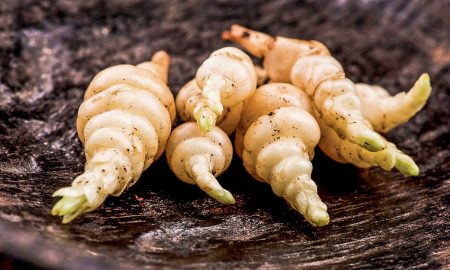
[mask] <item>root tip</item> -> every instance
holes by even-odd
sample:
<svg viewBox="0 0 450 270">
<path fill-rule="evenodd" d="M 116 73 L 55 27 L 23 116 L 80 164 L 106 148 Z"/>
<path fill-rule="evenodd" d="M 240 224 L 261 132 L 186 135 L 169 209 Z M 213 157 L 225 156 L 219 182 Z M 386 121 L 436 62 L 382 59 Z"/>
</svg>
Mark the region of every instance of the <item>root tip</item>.
<svg viewBox="0 0 450 270">
<path fill-rule="evenodd" d="M 426 100 L 429 96 L 431 92 L 432 87 L 431 86 L 430 78 L 428 73 L 423 73 L 416 82 L 414 86 L 414 88 L 418 88 L 419 95 L 420 99 L 422 99 Z"/>
<path fill-rule="evenodd" d="M 420 172 L 419 168 L 412 158 L 404 154 L 397 155 L 395 167 L 404 175 L 407 176 L 418 176 Z"/>
<path fill-rule="evenodd" d="M 326 210 L 320 209 L 315 209 L 309 213 L 307 220 L 310 223 L 314 226 L 319 227 L 323 226 L 328 225 L 330 220 L 329 215 Z"/>
<path fill-rule="evenodd" d="M 57 202 L 54 206 L 51 211 L 52 215 L 59 216 L 63 216 L 62 224 L 63 222 L 63 224 L 67 223 L 71 221 L 79 215 L 85 210 L 86 206 L 87 198 L 83 195 L 81 196 L 71 197 L 65 196 Z"/>
<path fill-rule="evenodd" d="M 228 191 L 224 189 L 222 191 L 218 192 L 214 198 L 218 201 L 222 203 L 222 204 L 229 205 L 235 204 L 236 202 L 232 194 Z"/>
</svg>

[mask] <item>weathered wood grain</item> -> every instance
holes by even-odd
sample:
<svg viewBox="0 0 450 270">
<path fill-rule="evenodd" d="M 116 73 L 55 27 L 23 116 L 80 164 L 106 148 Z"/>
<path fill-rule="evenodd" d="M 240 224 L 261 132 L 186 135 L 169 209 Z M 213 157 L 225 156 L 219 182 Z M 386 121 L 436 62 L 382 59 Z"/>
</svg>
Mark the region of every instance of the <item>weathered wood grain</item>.
<svg viewBox="0 0 450 270">
<path fill-rule="evenodd" d="M 0 5 L 0 252 L 45 268 L 97 269 L 126 268 L 241 268 L 284 269 L 288 266 L 298 268 L 448 268 L 450 263 L 450 150 L 449 146 L 450 110 L 450 1 L 269 1 L 213 1 L 201 0 L 179 1 L 29 1 L 1 0 Z M 69 184 L 83 169 L 84 155 L 75 131 L 75 116 L 85 88 L 94 75 L 103 68 L 120 63 L 139 63 L 159 49 L 167 49 L 173 57 L 169 83 L 174 92 L 193 75 L 199 64 L 211 51 L 224 45 L 219 34 L 233 23 L 240 23 L 269 33 L 321 40 L 327 44 L 353 80 L 381 84 L 395 93 L 409 88 L 421 72 L 429 71 L 434 91 L 427 106 L 407 124 L 390 132 L 387 137 L 415 159 L 422 169 L 419 178 L 405 178 L 396 172 L 388 173 L 378 169 L 360 170 L 348 165 L 336 164 L 318 152 L 314 162 L 314 175 L 322 197 L 329 207 L 331 225 L 315 230 L 281 200 L 274 196 L 269 187 L 251 180 L 236 158 L 229 171 L 219 179 L 236 196 L 237 205 L 223 206 L 205 196 L 202 192 L 175 179 L 162 159 L 143 175 L 139 183 L 120 197 L 108 199 L 102 208 L 65 226 L 49 214 L 54 200 L 49 196 L 56 188 Z"/>
</svg>

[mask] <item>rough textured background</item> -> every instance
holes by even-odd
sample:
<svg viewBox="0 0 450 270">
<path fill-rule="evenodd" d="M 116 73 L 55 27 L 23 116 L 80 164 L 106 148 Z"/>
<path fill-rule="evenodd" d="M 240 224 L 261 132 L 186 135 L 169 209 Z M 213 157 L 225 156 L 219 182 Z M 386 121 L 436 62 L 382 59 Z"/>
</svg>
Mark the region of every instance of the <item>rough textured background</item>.
<svg viewBox="0 0 450 270">
<path fill-rule="evenodd" d="M 207 268 L 230 267 L 273 269 L 289 266 L 362 268 L 369 267 L 397 268 L 402 267 L 433 268 L 449 266 L 450 260 L 450 151 L 449 147 L 450 107 L 450 1 L 300 1 L 278 0 L 267 3 L 256 1 L 162 1 L 31 1 L 1 0 L 0 8 L 0 252 L 44 268 L 102 269 L 129 267 L 166 267 Z M 174 92 L 195 73 L 196 68 L 211 51 L 224 45 L 219 34 L 233 23 L 240 23 L 269 33 L 322 40 L 343 64 L 350 78 L 357 81 L 381 84 L 395 92 L 408 89 L 421 72 L 428 71 L 432 77 L 433 92 L 428 105 L 410 122 L 386 135 L 420 164 L 421 176 L 407 179 L 396 172 L 388 173 L 379 169 L 359 170 L 351 166 L 336 164 L 319 153 L 314 162 L 314 178 L 319 186 L 321 198 L 329 205 L 331 225 L 315 230 L 270 191 L 270 187 L 251 180 L 236 159 L 228 172 L 219 179 L 238 198 L 235 206 L 223 206 L 208 198 L 195 187 L 186 185 L 174 179 L 163 159 L 144 174 L 138 184 L 118 198 L 111 198 L 97 211 L 86 215 L 67 225 L 61 225 L 59 219 L 48 214 L 54 201 L 50 195 L 57 188 L 68 184 L 83 170 L 84 154 L 75 131 L 75 116 L 85 88 L 94 75 L 103 68 L 120 63 L 137 63 L 145 60 L 157 49 L 167 49 L 173 57 L 169 83 Z M 11 265 L 11 261 L 5 261 L 0 266 Z"/>
</svg>

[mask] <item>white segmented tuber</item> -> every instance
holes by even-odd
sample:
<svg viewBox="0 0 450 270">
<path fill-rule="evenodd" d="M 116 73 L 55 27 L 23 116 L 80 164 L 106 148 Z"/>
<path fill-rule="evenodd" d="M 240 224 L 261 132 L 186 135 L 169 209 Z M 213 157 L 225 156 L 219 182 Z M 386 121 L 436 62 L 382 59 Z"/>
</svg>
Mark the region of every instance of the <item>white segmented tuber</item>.
<svg viewBox="0 0 450 270">
<path fill-rule="evenodd" d="M 204 61 L 197 71 L 195 79 L 197 86 L 193 85 L 191 81 L 183 89 L 184 94 L 177 96 L 177 104 L 178 110 L 184 120 L 195 119 L 203 130 L 211 130 L 218 120 L 218 116 L 223 115 L 224 108 L 232 108 L 238 106 L 248 97 L 253 93 L 256 88 L 256 76 L 255 69 L 251 60 L 248 55 L 238 49 L 230 47 L 226 47 L 215 51 Z M 189 94 L 195 95 L 195 98 L 190 95 Z M 198 90 L 195 90 L 195 86 Z M 200 93 L 198 96 L 199 89 Z"/>
<path fill-rule="evenodd" d="M 246 102 L 240 123 L 236 135 L 236 148 L 242 157 L 246 170 L 258 180 L 270 184 L 275 194 L 283 198 L 295 209 L 304 216 L 306 220 L 314 226 L 323 226 L 329 223 L 329 218 L 326 205 L 322 202 L 317 193 L 317 186 L 311 178 L 312 166 L 310 161 L 314 155 L 314 149 L 320 138 L 320 130 L 316 121 L 310 113 L 311 107 L 309 99 L 304 93 L 292 85 L 281 83 L 274 83 L 261 86 Z"/>
<path fill-rule="evenodd" d="M 372 125 L 375 130 L 379 132 L 387 132 L 401 124 L 405 123 L 419 111 L 423 108 L 431 93 L 430 79 L 428 74 L 424 73 L 419 78 L 411 89 L 407 93 L 403 92 L 393 96 L 390 95 L 387 90 L 379 86 L 375 86 L 361 83 L 356 83 L 356 91 L 358 96 L 361 101 L 362 114 Z"/>
<path fill-rule="evenodd" d="M 197 85 L 196 80 L 191 80 L 182 87 L 179 92 L 176 98 L 176 108 L 184 122 L 197 121 L 194 117 L 195 112 L 198 108 L 202 108 L 201 103 L 203 106 L 207 106 L 202 97 L 202 92 Z M 210 117 L 204 118 L 200 118 L 199 121 L 202 122 L 206 119 L 212 119 L 211 127 L 216 125 L 229 135 L 233 133 L 238 125 L 240 116 L 243 108 L 243 104 L 242 102 L 233 107 L 225 107 L 222 114 L 218 117 L 212 112 L 208 110 L 205 111 L 211 113 Z M 204 126 L 208 124 L 200 124 L 200 126 Z"/>
<path fill-rule="evenodd" d="M 321 42 L 293 39 L 282 37 L 274 37 L 233 24 L 230 32 L 224 32 L 223 38 L 236 42 L 256 56 L 264 58 L 263 64 L 272 82 L 290 82 L 300 88 L 305 89 L 307 94 L 312 98 L 315 110 L 319 117 L 323 118 L 324 122 L 331 127 L 342 137 L 371 151 L 380 151 L 386 147 L 382 138 L 378 133 L 374 132 L 362 116 L 359 99 L 356 94 L 355 85 L 345 77 L 345 74 L 339 62 L 330 55 L 328 50 Z"/>
<path fill-rule="evenodd" d="M 63 216 L 63 223 L 70 222 L 80 214 L 94 210 L 104 202 L 108 195 L 119 196 L 125 188 L 132 186 L 138 179 L 143 171 L 151 165 L 164 151 L 175 115 L 175 109 L 173 96 L 166 85 L 168 69 L 170 58 L 166 52 L 160 51 L 153 56 L 151 62 L 145 62 L 136 66 L 128 65 L 119 65 L 108 68 L 97 74 L 90 84 L 85 94 L 85 99 L 78 110 L 77 127 L 78 135 L 84 144 L 86 159 L 85 171 L 73 181 L 71 186 L 59 189 L 52 196 L 64 196 L 52 209 L 52 214 Z"/>
<path fill-rule="evenodd" d="M 389 143 L 379 134 L 373 130 L 371 123 L 375 124 L 377 130 L 389 129 L 405 121 L 422 107 L 429 95 L 430 87 L 427 75 L 423 75 L 414 88 L 406 97 L 383 98 L 371 96 L 371 100 L 364 100 L 363 107 L 357 92 L 357 88 L 353 82 L 346 78 L 343 68 L 336 59 L 332 57 L 324 45 L 316 41 L 309 41 L 279 37 L 274 37 L 236 25 L 233 25 L 230 31 L 223 34 L 224 39 L 231 40 L 241 45 L 257 57 L 264 57 L 263 65 L 272 81 L 291 82 L 306 92 L 312 101 L 314 109 L 314 116 L 321 123 L 322 138 L 320 143 L 322 150 L 337 160 L 345 161 L 340 156 L 344 154 L 331 155 L 337 151 L 341 152 L 347 149 L 353 149 L 348 153 L 367 153 L 361 160 L 367 160 L 369 165 L 378 165 L 386 169 L 393 166 L 388 162 L 373 162 L 381 159 L 392 160 L 392 156 L 396 157 L 394 166 L 406 175 L 418 175 L 418 168 L 412 159 L 398 150 L 393 144 Z M 347 156 L 346 162 L 351 162 L 358 166 L 368 166 L 355 159 Z M 364 111 L 368 107 L 379 108 L 383 111 L 378 113 Z M 368 152 L 382 152 L 372 155 Z M 383 117 L 383 112 L 386 120 L 379 119 Z M 398 107 L 392 109 L 392 105 Z M 366 120 L 367 115 L 371 115 Z"/>
<path fill-rule="evenodd" d="M 229 166 L 231 162 L 233 152 L 232 145 L 226 133 L 217 127 L 214 127 L 208 132 L 201 130 L 195 122 L 187 122 L 174 129 L 169 138 L 166 149 L 166 155 L 168 163 L 171 169 L 179 179 L 187 183 L 197 185 L 210 196 L 222 203 L 227 204 L 234 204 L 235 200 L 229 191 L 221 187 L 216 177 L 223 173 Z"/>
</svg>

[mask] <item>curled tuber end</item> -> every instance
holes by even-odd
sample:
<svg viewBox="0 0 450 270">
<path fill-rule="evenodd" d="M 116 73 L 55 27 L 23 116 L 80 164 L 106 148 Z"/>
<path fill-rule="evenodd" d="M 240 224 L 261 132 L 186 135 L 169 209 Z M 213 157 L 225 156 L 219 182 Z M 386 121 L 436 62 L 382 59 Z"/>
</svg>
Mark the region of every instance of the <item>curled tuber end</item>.
<svg viewBox="0 0 450 270">
<path fill-rule="evenodd" d="M 202 176 L 197 179 L 196 178 L 196 182 L 201 189 L 211 197 L 224 204 L 227 205 L 235 204 L 235 200 L 232 194 L 227 190 L 221 187 L 213 175 L 209 173 Z"/>
<path fill-rule="evenodd" d="M 308 222 L 314 226 L 319 227 L 324 226 L 329 224 L 329 219 L 330 221 L 329 215 L 326 210 L 325 210 L 321 208 L 316 208 L 309 206 L 308 205 L 308 209 L 306 215 L 305 213 L 305 218 Z"/>
<path fill-rule="evenodd" d="M 415 83 L 411 90 L 407 93 L 407 97 L 410 99 L 409 106 L 409 111 L 404 113 L 408 118 L 413 116 L 417 112 L 425 105 L 427 101 L 430 96 L 432 89 L 429 74 L 424 72 Z"/>
<path fill-rule="evenodd" d="M 272 168 L 270 184 L 277 195 L 283 197 L 289 204 L 293 208 L 303 215 L 308 222 L 314 226 L 318 227 L 327 225 L 329 222 L 329 217 L 326 204 L 320 198 L 317 191 L 317 186 L 310 176 L 311 175 L 312 167 L 311 162 L 303 157 L 295 156 L 291 156 L 285 158 Z"/>
<path fill-rule="evenodd" d="M 86 208 L 87 210 L 87 198 L 83 195 L 76 196 L 65 196 L 56 203 L 52 209 L 51 214 L 58 216 L 63 216 L 62 223 L 65 224 L 70 222 L 78 216 L 83 213 Z M 51 196 L 61 196 L 57 193 L 62 189 L 57 191 Z"/>
<path fill-rule="evenodd" d="M 298 195 L 293 201 L 286 198 L 289 203 L 302 214 L 307 221 L 314 226 L 318 227 L 327 225 L 329 222 L 329 216 L 327 212 L 327 208 L 318 195 L 315 189 L 311 190 L 303 187 L 301 192 Z M 313 182 L 310 178 L 307 181 Z M 304 185 L 304 182 L 299 184 Z M 303 182 L 306 180 L 300 180 Z"/>
<path fill-rule="evenodd" d="M 403 175 L 408 176 L 415 176 L 419 175 L 420 171 L 419 167 L 416 165 L 412 158 L 405 154 L 399 151 L 399 152 L 396 157 L 396 161 L 395 166 Z"/>
<path fill-rule="evenodd" d="M 414 100 L 415 100 L 423 105 L 419 107 L 422 107 L 428 98 L 431 92 L 432 86 L 431 88 L 430 78 L 428 73 L 423 73 L 415 83 L 413 87 L 410 91 L 409 93 L 413 96 L 414 96 Z"/>
<path fill-rule="evenodd" d="M 392 97 L 387 90 L 381 87 L 364 84 L 356 84 L 357 93 L 362 103 L 362 111 L 363 115 L 372 125 L 374 130 L 385 133 L 398 126 L 405 123 L 419 111 L 421 110 L 426 103 L 430 95 L 432 90 L 430 82 L 430 78 L 427 73 L 423 73 L 408 92 L 402 92 Z"/>
<path fill-rule="evenodd" d="M 227 205 L 234 204 L 235 200 L 231 193 L 227 190 L 222 187 L 214 176 L 211 172 L 211 163 L 207 156 L 201 155 L 196 155 L 186 160 L 185 166 L 186 171 L 199 187 L 201 189 L 211 197 L 222 203 Z"/>
</svg>

